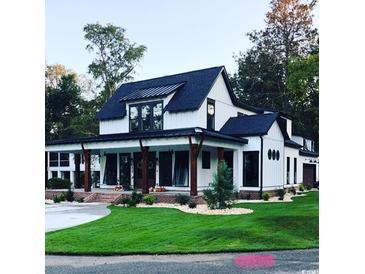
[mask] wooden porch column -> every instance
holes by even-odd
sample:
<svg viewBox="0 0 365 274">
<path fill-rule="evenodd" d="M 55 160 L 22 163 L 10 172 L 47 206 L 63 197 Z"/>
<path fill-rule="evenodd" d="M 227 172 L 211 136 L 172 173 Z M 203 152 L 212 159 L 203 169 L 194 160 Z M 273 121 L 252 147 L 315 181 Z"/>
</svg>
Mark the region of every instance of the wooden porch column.
<svg viewBox="0 0 365 274">
<path fill-rule="evenodd" d="M 149 147 L 143 147 L 141 148 L 142 160 L 142 192 L 143 194 L 147 194 L 149 193 L 148 178 L 148 165 L 149 151 Z"/>
<path fill-rule="evenodd" d="M 191 196 L 195 196 L 198 194 L 197 189 L 197 160 L 199 151 L 198 148 L 198 144 L 190 144 L 190 151 L 191 155 L 190 160 L 190 170 L 191 174 L 190 183 L 191 185 L 190 190 L 190 194 Z"/>
<path fill-rule="evenodd" d="M 218 167 L 219 169 L 219 165 L 223 162 L 224 162 L 224 148 L 220 147 L 217 147 L 218 161 L 217 169 Z"/>
<path fill-rule="evenodd" d="M 48 152 L 45 152 L 45 188 L 47 188 L 48 180 Z"/>
<path fill-rule="evenodd" d="M 80 188 L 80 155 L 79 153 L 75 153 L 74 156 L 75 168 L 75 172 L 74 187 L 76 188 Z"/>
<path fill-rule="evenodd" d="M 84 152 L 84 163 L 85 167 L 84 178 L 84 191 L 86 192 L 90 192 L 91 190 L 91 151 L 90 149 L 86 149 L 82 152 Z"/>
</svg>

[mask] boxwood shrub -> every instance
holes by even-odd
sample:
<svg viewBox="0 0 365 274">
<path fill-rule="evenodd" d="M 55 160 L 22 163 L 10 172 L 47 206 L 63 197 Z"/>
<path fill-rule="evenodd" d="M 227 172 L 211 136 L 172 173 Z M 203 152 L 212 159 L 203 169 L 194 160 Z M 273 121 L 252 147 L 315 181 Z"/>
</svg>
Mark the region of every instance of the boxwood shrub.
<svg viewBox="0 0 365 274">
<path fill-rule="evenodd" d="M 66 179 L 58 178 L 55 177 L 48 180 L 48 188 L 53 189 L 69 189 L 71 187 L 71 183 L 70 181 Z"/>
</svg>

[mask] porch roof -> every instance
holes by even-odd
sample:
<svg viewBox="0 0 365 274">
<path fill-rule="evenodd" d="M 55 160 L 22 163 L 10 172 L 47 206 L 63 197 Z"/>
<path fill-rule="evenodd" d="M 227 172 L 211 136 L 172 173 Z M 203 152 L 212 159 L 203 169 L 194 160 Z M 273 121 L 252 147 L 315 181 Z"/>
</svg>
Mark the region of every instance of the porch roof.
<svg viewBox="0 0 365 274">
<path fill-rule="evenodd" d="M 299 148 L 300 148 L 303 146 L 294 141 L 290 139 L 286 139 L 288 140 L 285 140 L 284 145 L 288 147 Z"/>
<path fill-rule="evenodd" d="M 319 153 L 314 151 L 312 151 L 305 149 L 300 149 L 299 151 L 299 155 L 303 156 L 314 157 L 315 157 L 315 158 L 319 156 Z"/>
<path fill-rule="evenodd" d="M 174 129 L 166 130 L 150 131 L 134 132 L 115 134 L 105 134 L 96 136 L 76 138 L 68 139 L 47 141 L 45 146 L 75 144 L 84 143 L 107 142 L 114 141 L 135 140 L 142 139 L 165 138 L 174 137 L 195 136 L 199 136 L 203 135 L 209 138 L 222 140 L 235 143 L 247 144 L 248 140 L 243 138 L 235 137 L 224 134 L 216 131 L 212 131 L 197 127 L 191 128 Z"/>
</svg>

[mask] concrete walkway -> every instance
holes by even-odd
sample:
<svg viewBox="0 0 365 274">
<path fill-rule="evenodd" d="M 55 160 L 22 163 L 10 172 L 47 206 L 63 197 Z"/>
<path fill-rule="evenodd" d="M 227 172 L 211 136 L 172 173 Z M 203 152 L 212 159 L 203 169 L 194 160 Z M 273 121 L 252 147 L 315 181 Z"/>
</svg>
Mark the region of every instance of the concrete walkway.
<svg viewBox="0 0 365 274">
<path fill-rule="evenodd" d="M 103 217 L 111 213 L 107 206 L 109 204 L 101 203 L 60 203 L 58 204 L 46 204 L 45 209 L 45 222 L 46 226 L 45 228 L 46 232 L 57 230 L 74 226 L 93 221 Z"/>
<path fill-rule="evenodd" d="M 50 274 L 54 273 L 61 274 L 71 273 L 75 274 L 120 273 L 164 273 L 168 274 L 177 273 L 198 273 L 202 274 L 225 273 L 245 273 L 250 274 L 275 273 L 277 274 L 282 273 L 313 274 L 318 273 L 319 266 L 318 262 L 319 258 L 318 249 L 310 250 L 296 250 L 274 251 L 247 253 L 196 254 L 192 255 L 145 255 L 123 256 L 60 256 L 46 255 L 46 273 Z M 265 263 L 264 258 L 271 258 L 270 264 Z M 246 261 L 243 259 L 252 257 Z"/>
</svg>

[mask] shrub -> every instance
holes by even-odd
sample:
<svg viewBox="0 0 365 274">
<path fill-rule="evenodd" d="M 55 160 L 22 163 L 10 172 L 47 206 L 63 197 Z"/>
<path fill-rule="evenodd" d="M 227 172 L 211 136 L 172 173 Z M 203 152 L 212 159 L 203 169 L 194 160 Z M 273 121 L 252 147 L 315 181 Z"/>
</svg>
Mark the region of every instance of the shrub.
<svg viewBox="0 0 365 274">
<path fill-rule="evenodd" d="M 80 197 L 77 201 L 77 202 L 82 203 L 84 202 L 84 197 Z"/>
<path fill-rule="evenodd" d="M 283 200 L 284 199 L 285 191 L 284 189 L 278 189 L 277 192 L 278 197 L 279 195 L 279 200 Z"/>
<path fill-rule="evenodd" d="M 177 194 L 176 197 L 176 202 L 180 204 L 181 205 L 185 205 L 190 201 L 190 197 L 187 195 L 181 194 Z"/>
<path fill-rule="evenodd" d="M 53 202 L 56 203 L 60 203 L 60 200 L 58 196 L 57 195 L 53 197 Z"/>
<path fill-rule="evenodd" d="M 300 184 L 299 187 L 299 191 L 303 192 L 305 189 L 303 184 Z"/>
<path fill-rule="evenodd" d="M 311 185 L 307 185 L 304 187 L 308 190 L 311 190 L 312 188 L 312 186 Z"/>
<path fill-rule="evenodd" d="M 51 189 L 70 189 L 71 185 L 71 182 L 69 180 L 65 179 L 57 178 L 55 177 L 48 180 L 48 187 Z"/>
<path fill-rule="evenodd" d="M 120 204 L 123 204 L 124 207 L 128 205 L 131 200 L 130 198 L 126 197 L 125 197 L 120 200 Z"/>
<path fill-rule="evenodd" d="M 66 200 L 65 197 L 65 195 L 63 191 L 58 197 L 60 201 L 65 201 Z"/>
<path fill-rule="evenodd" d="M 137 204 L 141 202 L 143 198 L 143 195 L 134 190 L 132 193 L 131 198 L 131 200 L 135 202 L 135 204 Z"/>
<path fill-rule="evenodd" d="M 210 185 L 210 188 L 203 190 L 204 198 L 207 202 L 209 209 L 222 209 L 229 208 L 231 204 L 233 198 L 234 192 L 232 181 L 232 174 L 231 169 L 227 165 L 225 161 L 219 164 L 217 173 L 213 174 L 213 181 Z"/>
<path fill-rule="evenodd" d="M 190 209 L 191 207 L 192 209 L 197 207 L 197 204 L 195 202 L 191 201 L 190 201 L 188 205 Z"/>
<path fill-rule="evenodd" d="M 263 197 L 264 201 L 268 201 L 270 197 L 270 196 L 268 192 L 265 192 L 263 195 Z"/>
<path fill-rule="evenodd" d="M 65 199 L 70 202 L 73 202 L 74 200 L 74 192 L 70 189 L 66 192 L 65 197 Z"/>
<path fill-rule="evenodd" d="M 128 207 L 136 207 L 137 203 L 135 200 L 129 200 L 128 204 L 127 202 Z"/>
<path fill-rule="evenodd" d="M 143 197 L 144 202 L 148 205 L 152 205 L 156 200 L 156 197 L 152 195 L 147 195 Z"/>
</svg>

